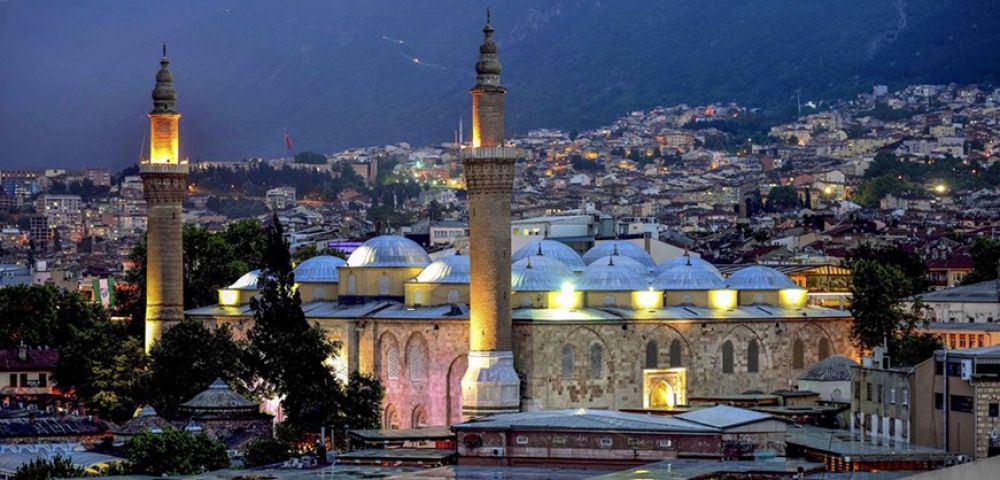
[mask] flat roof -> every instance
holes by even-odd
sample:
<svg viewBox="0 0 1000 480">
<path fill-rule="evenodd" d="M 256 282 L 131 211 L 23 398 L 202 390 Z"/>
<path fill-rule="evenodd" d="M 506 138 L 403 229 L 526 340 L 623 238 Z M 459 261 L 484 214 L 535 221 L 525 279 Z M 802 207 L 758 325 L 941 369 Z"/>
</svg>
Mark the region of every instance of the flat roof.
<svg viewBox="0 0 1000 480">
<path fill-rule="evenodd" d="M 910 298 L 920 298 L 924 303 L 933 302 L 951 302 L 974 303 L 1000 303 L 1000 280 L 991 280 L 973 284 L 950 288 L 922 294 L 916 295 Z"/>
<path fill-rule="evenodd" d="M 695 410 L 676 415 L 672 418 L 677 418 L 720 429 L 724 429 L 776 418 L 769 414 L 747 409 L 723 405 L 713 407 Z"/>
<path fill-rule="evenodd" d="M 975 331 L 1000 332 L 1000 323 L 996 323 L 952 322 L 930 322 L 917 329 L 934 330 Z"/>
<path fill-rule="evenodd" d="M 679 480 L 695 478 L 716 478 L 727 474 L 736 477 L 759 475 L 766 476 L 781 476 L 781 478 L 790 478 L 797 473 L 799 466 L 807 473 L 820 472 L 825 471 L 825 466 L 819 463 L 781 458 L 759 461 L 731 461 L 684 459 L 675 459 L 665 460 L 627 470 L 594 477 L 595 480 Z"/>
<path fill-rule="evenodd" d="M 588 479 L 607 472 L 599 470 L 584 470 L 538 467 L 508 467 L 451 465 L 399 474 L 392 477 L 393 479 L 408 480 L 488 480 L 507 479 L 530 480 L 579 480 Z"/>
<path fill-rule="evenodd" d="M 952 457 L 952 454 L 944 450 L 891 440 L 879 439 L 883 444 L 875 443 L 861 440 L 860 434 L 852 435 L 849 430 L 829 429 L 807 425 L 788 426 L 786 437 L 786 443 L 789 447 L 795 446 L 844 457 L 851 457 L 851 461 L 894 460 L 938 460 Z"/>
<path fill-rule="evenodd" d="M 719 433 L 718 429 L 711 426 L 697 423 L 693 421 L 681 419 L 676 416 L 671 417 L 603 410 L 581 409 L 547 410 L 494 415 L 453 425 L 454 431 L 471 430 L 539 430 L 562 431 L 568 430 L 585 431 L 673 433 Z"/>
<path fill-rule="evenodd" d="M 409 463 L 434 463 L 439 464 L 450 461 L 457 456 L 457 449 L 404 448 L 390 448 L 388 449 L 370 449 L 339 453 L 336 457 L 338 463 L 403 461 Z"/>
<path fill-rule="evenodd" d="M 350 435 L 357 437 L 367 442 L 399 441 L 416 440 L 447 440 L 456 438 L 455 434 L 449 427 L 443 426 L 438 427 L 429 427 L 410 429 L 375 429 L 353 430 L 349 431 Z"/>
</svg>

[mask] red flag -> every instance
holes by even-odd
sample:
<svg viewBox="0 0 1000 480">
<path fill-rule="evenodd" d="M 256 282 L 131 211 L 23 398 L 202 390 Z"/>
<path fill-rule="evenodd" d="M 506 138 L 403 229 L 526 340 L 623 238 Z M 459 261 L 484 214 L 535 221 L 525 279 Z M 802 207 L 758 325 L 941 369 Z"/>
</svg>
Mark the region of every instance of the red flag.
<svg viewBox="0 0 1000 480">
<path fill-rule="evenodd" d="M 292 139 L 291 138 L 287 131 L 285 131 L 284 134 L 284 139 L 288 150 L 291 150 L 293 147 Z"/>
</svg>

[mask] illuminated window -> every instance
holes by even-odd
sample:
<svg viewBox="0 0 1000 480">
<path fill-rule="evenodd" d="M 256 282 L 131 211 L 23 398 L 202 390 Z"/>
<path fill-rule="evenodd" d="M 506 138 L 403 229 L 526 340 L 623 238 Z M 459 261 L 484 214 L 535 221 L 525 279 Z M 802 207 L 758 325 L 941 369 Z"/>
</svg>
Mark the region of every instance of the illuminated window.
<svg viewBox="0 0 1000 480">
<path fill-rule="evenodd" d="M 573 346 L 567 344 L 562 347 L 561 356 L 561 377 L 564 379 L 572 379 L 574 376 L 575 351 Z"/>
<path fill-rule="evenodd" d="M 793 343 L 792 356 L 793 356 L 792 363 L 792 367 L 795 369 L 800 369 L 804 368 L 804 345 L 801 339 L 796 338 Z"/>
<path fill-rule="evenodd" d="M 759 371 L 759 345 L 756 339 L 751 339 L 747 348 L 747 371 L 751 373 L 755 373 Z"/>
<path fill-rule="evenodd" d="M 590 361 L 591 379 L 599 379 L 603 377 L 603 357 L 604 355 L 603 348 L 600 343 L 594 342 L 590 347 Z"/>
<path fill-rule="evenodd" d="M 646 344 L 645 361 L 645 368 L 650 369 L 654 369 L 658 367 L 658 351 L 657 344 L 655 340 L 651 340 Z"/>
<path fill-rule="evenodd" d="M 732 342 L 727 340 L 722 346 L 722 373 L 733 373 L 734 367 L 734 348 Z"/>
<path fill-rule="evenodd" d="M 406 347 L 406 362 L 410 381 L 423 381 L 427 379 L 428 373 L 428 349 L 427 344 L 423 336 L 419 333 L 414 333 L 410 338 Z"/>
</svg>

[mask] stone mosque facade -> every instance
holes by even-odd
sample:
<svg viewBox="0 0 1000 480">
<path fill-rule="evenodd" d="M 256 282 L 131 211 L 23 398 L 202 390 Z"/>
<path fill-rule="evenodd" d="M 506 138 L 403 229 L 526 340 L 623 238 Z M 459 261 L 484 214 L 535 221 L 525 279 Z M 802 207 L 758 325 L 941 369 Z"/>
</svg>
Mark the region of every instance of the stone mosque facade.
<svg viewBox="0 0 1000 480">
<path fill-rule="evenodd" d="M 848 338 L 853 319 L 847 312 L 809 304 L 809 293 L 780 272 L 763 265 L 749 266 L 724 277 L 713 265 L 695 257 L 682 256 L 657 264 L 645 250 L 627 241 L 604 241 L 582 255 L 556 240 L 538 240 L 510 253 L 510 193 L 516 152 L 503 143 L 503 89 L 492 28 L 487 21 L 473 90 L 473 144 L 462 152 L 470 198 L 470 255 L 448 255 L 433 260 L 420 246 L 404 237 L 389 235 L 371 238 L 344 259 L 330 256 L 313 257 L 295 266 L 295 279 L 307 320 L 321 326 L 341 347 L 333 363 L 341 376 L 353 371 L 378 375 L 386 388 L 383 419 L 386 429 L 452 424 L 469 417 L 501 411 L 577 408 L 616 409 L 667 408 L 688 403 L 688 397 L 735 395 L 751 390 L 768 391 L 795 388 L 798 377 L 816 362 L 834 354 L 857 358 Z M 258 271 L 248 273 L 220 291 L 218 304 L 185 311 L 184 316 L 214 326 L 229 324 L 237 336 L 246 336 L 253 323 L 248 301 L 257 293 Z M 172 263 L 155 271 L 179 268 L 180 253 L 157 260 Z M 173 212 L 163 224 L 174 230 Z M 175 114 L 171 96 L 168 114 Z"/>
</svg>

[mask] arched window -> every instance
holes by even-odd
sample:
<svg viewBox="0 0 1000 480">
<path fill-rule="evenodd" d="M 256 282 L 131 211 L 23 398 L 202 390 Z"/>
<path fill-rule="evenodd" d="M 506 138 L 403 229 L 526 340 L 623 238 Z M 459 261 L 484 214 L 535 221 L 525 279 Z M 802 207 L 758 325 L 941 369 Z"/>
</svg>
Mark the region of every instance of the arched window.
<svg viewBox="0 0 1000 480">
<path fill-rule="evenodd" d="M 326 298 L 326 293 L 324 288 L 320 287 L 313 288 L 312 294 L 313 296 L 312 301 L 324 301 Z"/>
<path fill-rule="evenodd" d="M 675 368 L 683 366 L 682 357 L 682 344 L 679 339 L 675 339 L 671 341 L 669 349 L 670 367 Z"/>
<path fill-rule="evenodd" d="M 428 371 L 428 349 L 427 344 L 423 336 L 419 333 L 414 333 L 410 338 L 407 344 L 406 351 L 406 362 L 410 381 L 423 381 L 427 379 Z"/>
<path fill-rule="evenodd" d="M 792 365 L 793 369 L 800 369 L 804 368 L 804 345 L 801 339 L 798 338 L 797 337 L 793 343 L 792 354 L 793 358 L 792 361 Z"/>
<path fill-rule="evenodd" d="M 658 368 L 658 349 L 657 344 L 655 340 L 651 340 L 646 344 L 645 359 L 645 368 L 649 369 L 653 369 Z"/>
<path fill-rule="evenodd" d="M 391 333 L 387 333 L 383 336 L 382 343 L 382 347 L 384 354 L 382 361 L 384 362 L 384 374 L 387 379 L 394 380 L 399 378 L 401 371 L 401 365 L 397 340 Z"/>
<path fill-rule="evenodd" d="M 356 295 L 356 277 L 353 273 L 348 276 L 347 282 L 347 293 L 350 295 Z"/>
<path fill-rule="evenodd" d="M 831 346 L 829 340 L 824 337 L 819 340 L 818 348 L 819 358 L 818 360 L 822 360 L 829 357 L 831 354 Z"/>
<path fill-rule="evenodd" d="M 564 379 L 571 379 L 574 377 L 575 361 L 575 354 L 574 347 L 571 345 L 567 344 L 562 347 L 561 356 L 561 377 Z"/>
<path fill-rule="evenodd" d="M 760 293 L 754 293 L 752 299 L 753 297 L 752 303 L 755 304 L 763 304 L 764 302 L 764 295 Z"/>
<path fill-rule="evenodd" d="M 614 296 L 612 295 L 606 295 L 604 298 L 604 305 L 607 306 L 614 306 L 616 305 L 616 301 Z"/>
<path fill-rule="evenodd" d="M 520 299 L 520 306 L 523 307 L 531 307 L 532 305 L 532 300 L 529 296 L 523 295 L 522 295 Z"/>
<path fill-rule="evenodd" d="M 604 354 L 602 345 L 596 342 L 590 345 L 590 361 L 591 379 L 599 379 L 603 377 L 603 358 Z"/>
<path fill-rule="evenodd" d="M 423 292 L 418 291 L 414 293 L 414 304 L 417 306 L 422 306 L 424 303 L 424 296 Z"/>
<path fill-rule="evenodd" d="M 734 348 L 732 342 L 727 340 L 722 346 L 722 373 L 733 373 L 734 369 Z"/>
<path fill-rule="evenodd" d="M 452 289 L 448 291 L 447 298 L 447 302 L 453 304 L 460 303 L 460 292 L 456 289 Z"/>
<path fill-rule="evenodd" d="M 380 296 L 386 296 L 390 294 L 390 286 L 391 282 L 389 277 L 386 273 L 382 273 L 378 281 L 378 290 Z"/>
<path fill-rule="evenodd" d="M 748 344 L 747 349 L 747 371 L 753 373 L 759 372 L 759 345 L 756 339 L 751 339 Z"/>
<path fill-rule="evenodd" d="M 419 405 L 413 409 L 411 417 L 411 428 L 419 428 L 427 426 L 428 423 L 426 410 L 423 406 Z"/>
<path fill-rule="evenodd" d="M 395 407 L 392 405 L 388 405 L 385 410 L 383 421 L 385 429 L 399 429 L 400 427 Z"/>
<path fill-rule="evenodd" d="M 689 306 L 694 304 L 694 298 L 692 295 L 688 294 L 683 294 L 681 298 L 681 305 L 687 305 Z"/>
</svg>

